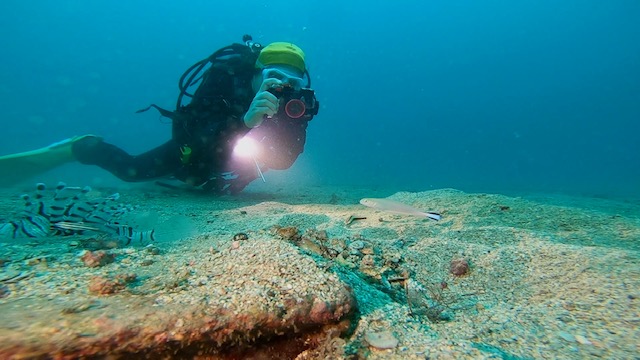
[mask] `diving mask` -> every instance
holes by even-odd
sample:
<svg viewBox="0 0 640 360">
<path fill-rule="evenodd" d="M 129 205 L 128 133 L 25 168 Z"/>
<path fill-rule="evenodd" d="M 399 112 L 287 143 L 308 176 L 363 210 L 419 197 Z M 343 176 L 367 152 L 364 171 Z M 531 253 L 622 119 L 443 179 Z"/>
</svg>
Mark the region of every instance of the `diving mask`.
<svg viewBox="0 0 640 360">
<path fill-rule="evenodd" d="M 262 70 L 262 80 L 271 78 L 280 80 L 285 84 L 295 89 L 301 89 L 307 86 L 307 82 L 302 78 L 297 75 L 297 71 L 286 69 L 283 65 L 278 67 L 269 67 Z"/>
</svg>

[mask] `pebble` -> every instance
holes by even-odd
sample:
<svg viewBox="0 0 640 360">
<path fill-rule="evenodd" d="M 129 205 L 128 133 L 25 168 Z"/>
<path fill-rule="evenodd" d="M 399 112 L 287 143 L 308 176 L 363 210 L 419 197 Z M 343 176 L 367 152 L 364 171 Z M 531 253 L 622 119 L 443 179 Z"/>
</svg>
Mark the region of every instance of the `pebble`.
<svg viewBox="0 0 640 360">
<path fill-rule="evenodd" d="M 566 341 L 571 342 L 575 342 L 576 340 L 576 338 L 571 334 L 563 331 L 559 331 L 558 334 L 560 337 Z"/>
<path fill-rule="evenodd" d="M 585 337 L 580 335 L 575 335 L 575 340 L 579 343 L 583 345 L 592 345 L 592 342 L 590 341 Z"/>
<path fill-rule="evenodd" d="M 154 255 L 159 255 L 160 253 L 160 249 L 157 247 L 152 245 L 148 245 L 145 249 L 149 254 Z"/>
<path fill-rule="evenodd" d="M 347 246 L 352 249 L 359 250 L 365 247 L 365 245 L 363 241 L 357 240 L 352 242 Z"/>
<path fill-rule="evenodd" d="M 396 264 L 400 262 L 402 258 L 401 254 L 399 253 L 391 253 L 386 256 L 386 260 L 387 260 L 392 263 Z"/>
</svg>

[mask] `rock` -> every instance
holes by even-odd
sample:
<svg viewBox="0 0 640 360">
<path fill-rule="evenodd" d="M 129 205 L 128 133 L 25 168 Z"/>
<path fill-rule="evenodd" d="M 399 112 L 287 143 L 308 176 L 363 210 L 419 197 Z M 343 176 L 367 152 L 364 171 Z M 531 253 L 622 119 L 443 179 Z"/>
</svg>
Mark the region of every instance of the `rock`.
<svg viewBox="0 0 640 360">
<path fill-rule="evenodd" d="M 469 273 L 470 268 L 469 267 L 469 263 L 467 259 L 461 258 L 459 259 L 455 259 L 451 261 L 450 266 L 450 273 L 455 276 L 463 276 Z"/>
<path fill-rule="evenodd" d="M 90 267 L 100 267 L 112 263 L 115 259 L 115 255 L 101 250 L 99 251 L 87 251 L 82 254 L 81 259 L 85 265 L 85 266 Z"/>
<path fill-rule="evenodd" d="M 234 241 L 241 241 L 248 240 L 249 238 L 247 234 L 245 233 L 238 233 L 234 235 L 233 238 Z"/>
<path fill-rule="evenodd" d="M 5 297 L 9 296 L 11 292 L 8 286 L 3 284 L 0 284 L 0 299 Z"/>
<path fill-rule="evenodd" d="M 364 242 L 360 240 L 355 240 L 357 241 L 353 241 L 347 246 L 351 249 L 356 250 L 360 250 L 364 248 L 365 247 L 365 243 Z"/>
<path fill-rule="evenodd" d="M 109 295 L 114 294 L 120 292 L 124 290 L 128 284 L 136 280 L 136 274 L 121 274 L 111 278 L 107 278 L 100 276 L 95 276 L 91 278 L 88 288 L 90 293 L 97 295 Z"/>
<path fill-rule="evenodd" d="M 216 359 L 241 358 L 292 358 L 320 343 L 329 328 L 337 334 L 346 332 L 350 325 L 349 318 L 355 308 L 355 301 L 350 289 L 336 275 L 318 267 L 311 258 L 303 255 L 290 243 L 266 237 L 247 242 L 233 251 L 211 255 L 207 250 L 209 245 L 203 244 L 202 252 L 194 250 L 184 257 L 184 251 L 157 257 L 157 270 L 147 267 L 143 271 L 159 271 L 152 276 L 135 276 L 131 274 L 103 277 L 75 276 L 77 286 L 93 286 L 94 293 L 77 292 L 72 295 L 52 293 L 50 298 L 24 297 L 0 304 L 0 309 L 3 319 L 0 323 L 0 358 L 102 358 L 108 356 L 126 358 L 199 358 Z M 195 287 L 185 280 L 179 288 L 167 289 L 157 286 L 182 272 L 207 279 L 206 283 Z M 99 300 L 99 306 L 86 307 L 77 312 L 65 310 L 72 299 L 80 303 Z M 64 279 L 68 274 L 60 272 L 56 278 Z M 96 268 L 84 268 L 88 273 Z"/>
<path fill-rule="evenodd" d="M 559 331 L 558 334 L 562 339 L 568 342 L 575 342 L 575 337 L 571 334 L 567 332 L 563 331 Z"/>
<path fill-rule="evenodd" d="M 575 335 L 575 340 L 579 343 L 583 345 L 592 345 L 592 342 L 585 337 L 581 335 Z"/>
<path fill-rule="evenodd" d="M 284 227 L 275 226 L 275 232 L 277 236 L 284 240 L 291 241 L 298 241 L 300 237 L 299 231 L 297 227 L 290 226 Z"/>
</svg>

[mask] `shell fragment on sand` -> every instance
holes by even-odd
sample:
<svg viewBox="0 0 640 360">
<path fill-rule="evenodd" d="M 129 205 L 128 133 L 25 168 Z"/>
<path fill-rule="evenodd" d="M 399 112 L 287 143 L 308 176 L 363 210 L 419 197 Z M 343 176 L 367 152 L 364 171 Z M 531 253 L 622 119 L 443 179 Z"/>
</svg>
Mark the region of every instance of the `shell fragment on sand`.
<svg viewBox="0 0 640 360">
<path fill-rule="evenodd" d="M 392 332 L 388 331 L 383 331 L 377 332 L 367 331 L 364 337 L 366 342 L 371 346 L 377 349 L 383 350 L 386 349 L 391 349 L 396 348 L 399 342 Z"/>
<path fill-rule="evenodd" d="M 441 215 L 437 213 L 433 212 L 425 212 L 400 202 L 388 199 L 374 198 L 364 198 L 360 200 L 360 204 L 375 209 L 392 213 L 422 217 L 425 217 L 437 221 L 441 219 Z"/>
</svg>

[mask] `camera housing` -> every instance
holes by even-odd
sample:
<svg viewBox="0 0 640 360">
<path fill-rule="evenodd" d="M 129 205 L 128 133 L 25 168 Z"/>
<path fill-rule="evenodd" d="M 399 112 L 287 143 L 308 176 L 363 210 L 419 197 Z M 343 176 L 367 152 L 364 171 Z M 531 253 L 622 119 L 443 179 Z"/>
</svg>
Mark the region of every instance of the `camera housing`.
<svg viewBox="0 0 640 360">
<path fill-rule="evenodd" d="M 308 88 L 304 88 L 297 90 L 290 86 L 280 86 L 267 90 L 280 100 L 280 107 L 277 114 L 279 116 L 284 116 L 291 119 L 301 121 L 309 121 L 318 113 L 319 103 L 315 96 L 315 91 Z"/>
</svg>

